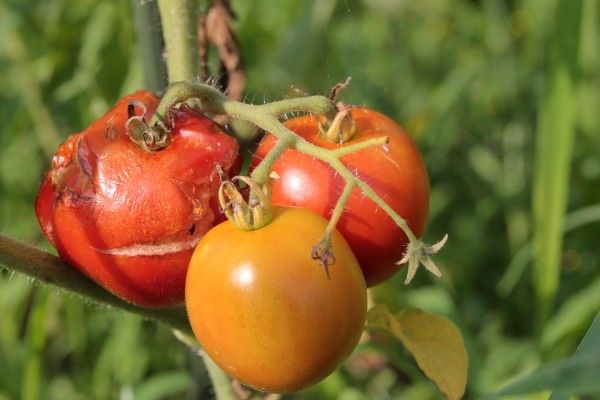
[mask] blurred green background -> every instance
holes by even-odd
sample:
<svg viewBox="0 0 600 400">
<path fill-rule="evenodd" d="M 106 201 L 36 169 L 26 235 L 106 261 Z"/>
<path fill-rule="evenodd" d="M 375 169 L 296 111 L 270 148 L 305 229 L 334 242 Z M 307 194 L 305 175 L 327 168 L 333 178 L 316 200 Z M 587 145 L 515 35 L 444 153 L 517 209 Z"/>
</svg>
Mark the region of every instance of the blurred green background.
<svg viewBox="0 0 600 400">
<path fill-rule="evenodd" d="M 425 240 L 435 242 L 447 231 L 451 239 L 436 259 L 445 275 L 438 281 L 422 271 L 408 288 L 402 284 L 403 273 L 375 290 L 375 298 L 397 308 L 415 306 L 450 317 L 463 331 L 471 360 L 466 398 L 475 398 L 495 390 L 520 373 L 571 355 L 600 309 L 600 2 L 596 0 L 416 0 L 319 0 L 309 1 L 231 0 L 238 17 L 233 27 L 245 58 L 247 77 L 246 100 L 259 103 L 293 95 L 292 86 L 312 94 L 327 94 L 332 85 L 352 75 L 352 86 L 341 94 L 344 102 L 364 105 L 383 112 L 403 124 L 422 150 L 431 177 L 431 219 Z M 60 142 L 104 113 L 119 97 L 144 85 L 130 0 L 3 0 L 0 5 L 0 229 L 7 234 L 49 248 L 37 226 L 32 206 L 40 177 Z M 202 367 L 165 327 L 88 303 L 53 288 L 39 286 L 4 269 L 0 273 L 0 399 L 121 399 L 210 398 Z M 383 341 L 361 345 L 343 367 L 318 386 L 289 398 L 396 399 L 436 399 L 442 397 L 398 344 Z"/>
</svg>

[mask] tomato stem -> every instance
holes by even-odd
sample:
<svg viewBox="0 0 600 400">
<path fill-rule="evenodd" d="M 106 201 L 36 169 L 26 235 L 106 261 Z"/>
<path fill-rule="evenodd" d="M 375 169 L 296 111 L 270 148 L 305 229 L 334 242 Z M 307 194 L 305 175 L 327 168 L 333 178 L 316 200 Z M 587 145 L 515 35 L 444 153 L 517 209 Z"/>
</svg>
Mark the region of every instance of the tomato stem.
<svg viewBox="0 0 600 400">
<path fill-rule="evenodd" d="M 140 307 L 122 300 L 111 294 L 87 278 L 73 267 L 69 266 L 57 257 L 36 247 L 4 235 L 0 234 L 0 265 L 24 274 L 40 282 L 54 285 L 68 291 L 79 295 L 98 303 L 130 312 L 138 315 L 146 319 L 152 319 L 184 332 L 191 332 L 184 307 L 164 308 L 166 309 Z"/>
<path fill-rule="evenodd" d="M 279 157 L 284 151 L 292 146 L 296 138 L 286 137 L 278 139 L 276 144 L 267 154 L 260 163 L 253 171 L 251 175 L 252 179 L 258 182 L 265 182 L 270 172 L 273 165 Z"/>
<path fill-rule="evenodd" d="M 264 112 L 272 115 L 276 117 L 280 117 L 288 113 L 304 112 L 318 115 L 322 115 L 329 119 L 334 119 L 336 114 L 334 103 L 325 97 L 321 96 L 310 96 L 306 97 L 287 99 L 268 103 L 258 106 Z"/>
<path fill-rule="evenodd" d="M 333 150 L 333 153 L 339 158 L 345 155 L 353 153 L 372 147 L 382 146 L 389 143 L 389 137 L 385 136 L 386 137 L 378 137 L 368 140 L 363 141 L 350 145 L 346 146 Z"/>
<path fill-rule="evenodd" d="M 410 280 L 418 266 L 422 264 L 436 275 L 440 275 L 439 271 L 431 261 L 429 257 L 434 246 L 426 246 L 412 231 L 405 220 L 367 184 L 350 171 L 342 161 L 342 156 L 373 147 L 384 146 L 389 139 L 380 137 L 363 141 L 346 147 L 331 150 L 320 147 L 295 134 L 279 121 L 279 117 L 289 112 L 303 112 L 324 116 L 330 120 L 336 116 L 336 105 L 328 98 L 321 96 L 313 96 L 283 100 L 261 105 L 248 104 L 231 100 L 211 86 L 186 82 L 177 82 L 169 87 L 150 124 L 151 128 L 173 106 L 190 98 L 199 98 L 203 112 L 218 114 L 226 114 L 230 118 L 246 122 L 273 134 L 277 139 L 277 143 L 253 171 L 252 178 L 259 186 L 266 185 L 273 164 L 286 148 L 292 148 L 326 163 L 345 179 L 346 185 L 344 192 L 335 206 L 332 225 L 337 224 L 336 215 L 342 212 L 349 197 L 349 191 L 355 186 L 359 188 L 363 195 L 371 200 L 390 216 L 395 223 L 402 229 L 409 241 L 404 253 L 409 257 L 403 262 L 409 262 Z"/>
<path fill-rule="evenodd" d="M 191 0 L 158 0 L 166 52 L 167 66 L 169 82 L 186 81 L 192 82 L 198 75 L 197 30 L 197 18 L 195 2 Z"/>
<path fill-rule="evenodd" d="M 193 353 L 202 358 L 213 386 L 215 393 L 215 398 L 218 400 L 238 400 L 238 396 L 234 392 L 230 378 L 216 364 L 202 349 L 194 336 L 177 330 L 173 330 L 173 334 L 177 339 L 188 347 Z"/>
<path fill-rule="evenodd" d="M 331 235 L 335 229 L 339 220 L 344 212 L 345 205 L 348 201 L 353 189 L 356 185 L 356 181 L 346 181 L 346 184 L 342 193 L 338 199 L 336 204 L 333 210 L 328 224 L 325 231 L 325 235 Z"/>
</svg>

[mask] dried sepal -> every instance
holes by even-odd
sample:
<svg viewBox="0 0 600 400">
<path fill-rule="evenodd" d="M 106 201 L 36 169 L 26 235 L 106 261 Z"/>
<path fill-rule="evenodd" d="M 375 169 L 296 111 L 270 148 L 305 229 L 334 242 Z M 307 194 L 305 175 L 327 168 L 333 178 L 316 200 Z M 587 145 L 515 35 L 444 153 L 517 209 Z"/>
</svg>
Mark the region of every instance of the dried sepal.
<svg viewBox="0 0 600 400">
<path fill-rule="evenodd" d="M 267 185 L 260 186 L 250 178 L 245 176 L 237 176 L 229 180 L 222 171 L 217 165 L 217 170 L 221 180 L 218 195 L 220 205 L 226 217 L 242 230 L 250 230 L 257 229 L 267 224 L 272 219 L 272 211 L 270 203 L 270 192 Z M 246 200 L 234 182 L 236 181 L 243 181 L 249 188 L 249 201 Z"/>
<path fill-rule="evenodd" d="M 408 263 L 408 269 L 406 278 L 404 283 L 407 284 L 411 282 L 421 264 L 430 272 L 438 278 L 443 275 L 430 256 L 437 253 L 445 244 L 448 238 L 447 234 L 439 241 L 432 245 L 427 245 L 420 240 L 415 243 L 409 243 L 402 259 L 395 264 L 399 265 Z"/>
<path fill-rule="evenodd" d="M 318 261 L 320 265 L 324 268 L 328 278 L 330 278 L 329 267 L 335 263 L 336 259 L 333 250 L 330 237 L 329 235 L 325 234 L 323 238 L 313 246 L 311 253 L 312 259 Z"/>
<path fill-rule="evenodd" d="M 169 145 L 171 138 L 170 131 L 163 122 L 158 122 L 151 128 L 144 118 L 147 111 L 146 107 L 143 103 L 134 100 L 128 104 L 127 109 L 128 119 L 125 125 L 125 130 L 128 136 L 132 141 L 140 146 L 146 152 L 157 151 L 164 148 Z M 137 115 L 135 110 L 136 106 L 141 109 L 141 115 Z"/>
</svg>

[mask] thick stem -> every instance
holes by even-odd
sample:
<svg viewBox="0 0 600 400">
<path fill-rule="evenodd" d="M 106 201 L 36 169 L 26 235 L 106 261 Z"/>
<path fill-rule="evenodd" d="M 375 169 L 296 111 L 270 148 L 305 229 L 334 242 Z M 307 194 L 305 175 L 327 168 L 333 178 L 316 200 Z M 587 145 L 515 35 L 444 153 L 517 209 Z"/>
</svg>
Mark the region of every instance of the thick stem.
<svg viewBox="0 0 600 400">
<path fill-rule="evenodd" d="M 191 82 L 198 76 L 197 33 L 196 23 L 197 25 L 196 2 L 192 0 L 158 0 L 159 7 L 165 43 L 168 75 L 170 82 L 186 81 Z"/>
<path fill-rule="evenodd" d="M 38 248 L 4 235 L 0 234 L 0 265 L 14 271 L 20 272 L 41 282 L 51 284 L 99 303 L 121 309 L 138 315 L 144 318 L 159 321 L 173 328 L 186 332 L 191 332 L 184 307 L 178 307 L 166 309 L 155 309 L 140 307 L 126 302 L 116 297 L 105 290 L 62 261 L 57 257 Z"/>
<path fill-rule="evenodd" d="M 163 57 L 163 39 L 160 30 L 155 28 L 160 24 L 160 18 L 157 3 L 153 1 L 130 0 L 133 6 L 138 45 L 144 78 L 144 86 L 148 89 L 156 93 L 163 91 L 167 85 L 166 76 L 166 68 L 165 61 Z"/>
<path fill-rule="evenodd" d="M 322 96 L 309 96 L 311 97 L 295 98 L 277 101 L 258 106 L 265 112 L 278 117 L 288 113 L 301 112 L 309 113 L 317 115 L 322 115 L 330 119 L 334 119 L 336 112 L 335 106 L 333 102 L 327 98 Z"/>
<path fill-rule="evenodd" d="M 224 114 L 225 112 L 223 105 L 229 101 L 226 95 L 211 86 L 200 84 L 196 85 L 192 85 L 186 82 L 180 81 L 171 84 L 163 97 L 156 111 L 149 124 L 151 127 L 156 125 L 167 113 L 170 108 L 191 98 L 196 98 L 200 101 L 203 111 L 216 114 Z"/>
</svg>

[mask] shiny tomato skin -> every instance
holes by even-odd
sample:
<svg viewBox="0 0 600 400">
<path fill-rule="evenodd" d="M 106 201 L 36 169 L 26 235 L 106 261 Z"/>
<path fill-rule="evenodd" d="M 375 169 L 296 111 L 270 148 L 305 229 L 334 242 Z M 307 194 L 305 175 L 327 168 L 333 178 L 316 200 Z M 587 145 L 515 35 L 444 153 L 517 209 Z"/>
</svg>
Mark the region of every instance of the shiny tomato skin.
<svg viewBox="0 0 600 400">
<path fill-rule="evenodd" d="M 145 152 L 126 135 L 125 124 L 128 118 L 127 105 L 133 101 L 144 105 L 149 120 L 159 101 L 151 92 L 137 92 L 120 100 L 110 111 L 83 131 L 69 137 L 53 158 L 51 170 L 43 179 L 36 203 L 36 212 L 43 231 L 63 259 L 114 294 L 134 304 L 155 307 L 171 306 L 183 302 L 187 267 L 194 248 L 202 235 L 222 219 L 216 200 L 219 180 L 214 163 L 218 163 L 227 171 L 237 163 L 237 142 L 226 134 L 211 120 L 188 108 L 175 111 L 173 118 L 172 141 L 166 148 L 155 152 Z M 138 116 L 143 110 L 136 105 Z"/>
<path fill-rule="evenodd" d="M 267 226 L 253 231 L 241 231 L 228 221 L 213 228 L 200 242 L 191 260 L 186 283 L 186 304 L 191 325 L 198 340 L 205 351 L 223 370 L 246 385 L 268 392 L 285 393 L 299 390 L 317 382 L 329 375 L 351 352 L 357 343 L 364 326 L 366 315 L 366 287 L 359 267 L 348 245 L 339 233 L 335 232 L 332 241 L 337 260 L 330 268 L 330 279 L 320 264 L 311 259 L 311 247 L 321 238 L 327 222 L 320 216 L 306 209 L 294 208 L 276 208 L 274 219 Z"/>
<path fill-rule="evenodd" d="M 319 136 L 318 117 L 310 115 L 303 116 L 286 121 L 285 125 L 291 130 L 312 143 L 324 148 L 333 149 L 353 144 L 376 137 L 389 136 L 389 145 L 369 149 L 345 156 L 341 159 L 347 167 L 366 183 L 404 219 L 417 237 L 422 235 L 426 226 L 429 204 L 429 187 L 427 173 L 420 153 L 410 138 L 397 123 L 382 114 L 365 108 L 356 107 L 351 110 L 356 126 L 356 134 L 351 140 L 341 145 L 329 142 Z M 407 243 L 405 234 L 380 207 L 360 193 L 359 189 L 354 189 L 337 227 L 351 247 L 362 269 L 368 286 L 372 286 L 388 279 L 400 269 L 395 262 L 401 259 Z M 332 168 L 320 161 L 294 150 L 286 150 L 273 167 L 279 178 L 272 181 L 272 202 L 279 205 L 306 207 L 328 218 L 344 187 L 344 181 Z M 251 168 L 256 166 L 277 140 L 273 135 L 266 135 L 258 146 L 251 164 Z"/>
</svg>

